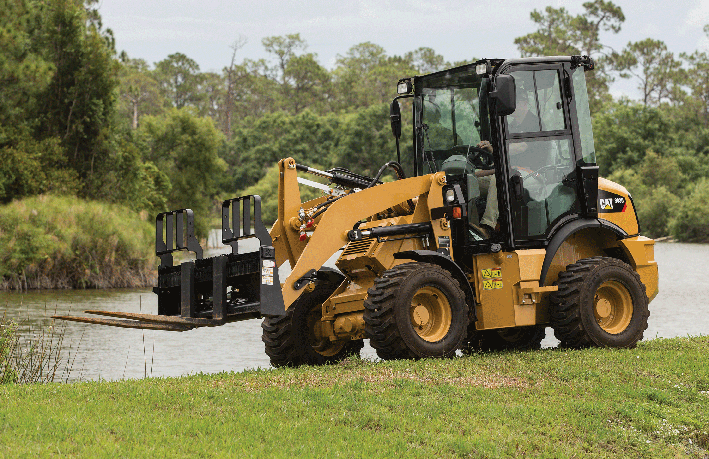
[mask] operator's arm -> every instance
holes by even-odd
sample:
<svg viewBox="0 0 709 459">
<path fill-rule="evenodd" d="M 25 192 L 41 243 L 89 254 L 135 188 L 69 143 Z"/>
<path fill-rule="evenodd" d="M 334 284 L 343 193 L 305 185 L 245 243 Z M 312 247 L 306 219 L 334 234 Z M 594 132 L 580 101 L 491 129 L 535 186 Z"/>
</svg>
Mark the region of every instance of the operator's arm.
<svg viewBox="0 0 709 459">
<path fill-rule="evenodd" d="M 493 154 L 493 147 L 489 141 L 483 140 L 476 145 L 476 149 L 477 148 L 483 149 Z M 474 173 L 476 177 L 483 177 L 495 174 L 494 173 L 494 169 L 490 169 L 486 170 L 476 170 Z"/>
</svg>

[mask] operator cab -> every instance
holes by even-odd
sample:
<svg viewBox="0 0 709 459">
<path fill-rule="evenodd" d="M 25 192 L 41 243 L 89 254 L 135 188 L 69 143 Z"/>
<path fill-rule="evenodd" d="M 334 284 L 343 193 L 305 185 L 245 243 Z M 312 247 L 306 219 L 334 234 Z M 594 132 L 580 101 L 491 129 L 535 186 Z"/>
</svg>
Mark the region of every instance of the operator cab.
<svg viewBox="0 0 709 459">
<path fill-rule="evenodd" d="M 464 202 L 454 202 L 464 209 L 462 217 L 453 226 L 455 244 L 469 253 L 490 252 L 493 243 L 500 244 L 506 249 L 543 247 L 563 224 L 581 217 L 596 217 L 597 172 L 584 71 L 593 67 L 593 62 L 587 57 L 574 56 L 507 60 L 486 60 L 444 71 L 399 81 L 400 97 L 413 97 L 414 168 L 416 176 L 445 171 L 449 188 L 458 187 L 462 192 Z"/>
</svg>

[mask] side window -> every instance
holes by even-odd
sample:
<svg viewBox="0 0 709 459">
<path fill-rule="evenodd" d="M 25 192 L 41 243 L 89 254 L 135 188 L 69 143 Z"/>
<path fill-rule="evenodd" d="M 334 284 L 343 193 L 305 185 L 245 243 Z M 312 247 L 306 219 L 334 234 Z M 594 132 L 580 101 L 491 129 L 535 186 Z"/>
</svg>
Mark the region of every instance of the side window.
<svg viewBox="0 0 709 459">
<path fill-rule="evenodd" d="M 537 71 L 535 74 L 537 97 L 542 128 L 543 131 L 553 131 L 565 129 L 565 125 L 558 72 L 554 70 Z"/>
<path fill-rule="evenodd" d="M 516 111 L 507 117 L 507 121 L 510 133 L 516 134 L 528 132 L 541 132 L 538 114 L 535 92 L 534 77 L 534 72 L 530 71 L 519 71 L 510 73 L 515 78 L 516 94 Z"/>
<path fill-rule="evenodd" d="M 586 164 L 596 163 L 592 126 L 585 76 L 583 67 L 578 67 L 574 72 L 572 77 L 574 96 L 576 103 L 576 107 L 581 145 L 582 157 Z"/>
<path fill-rule="evenodd" d="M 541 70 L 539 71 L 520 71 L 510 73 L 515 79 L 517 99 L 517 108 L 514 113 L 507 117 L 509 132 L 513 134 L 530 133 L 545 131 L 565 130 L 565 124 L 558 73 L 556 70 Z"/>
</svg>

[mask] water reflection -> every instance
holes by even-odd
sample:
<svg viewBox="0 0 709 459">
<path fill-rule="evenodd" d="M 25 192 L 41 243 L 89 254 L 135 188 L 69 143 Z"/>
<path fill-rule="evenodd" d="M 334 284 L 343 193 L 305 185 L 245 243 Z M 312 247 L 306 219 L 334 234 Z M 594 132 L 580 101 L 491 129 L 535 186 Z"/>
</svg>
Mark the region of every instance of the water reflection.
<svg viewBox="0 0 709 459">
<path fill-rule="evenodd" d="M 64 352 L 65 364 L 72 367 L 69 380 L 141 378 L 145 376 L 177 376 L 202 372 L 240 371 L 247 368 L 270 367 L 261 340 L 260 320 L 250 320 L 214 328 L 204 328 L 182 333 L 114 328 L 75 323 L 66 323 L 65 346 L 72 353 Z M 705 303 L 709 290 L 709 245 L 657 243 L 656 255 L 660 268 L 660 294 L 650 305 L 651 314 L 645 339 L 705 334 L 709 334 L 709 309 Z M 100 309 L 131 312 L 157 313 L 157 297 L 148 289 L 96 290 L 48 291 L 21 293 L 0 293 L 0 314 L 23 321 L 25 334 L 31 334 L 30 328 L 51 323 L 49 317 L 55 313 L 76 315 L 85 309 Z M 542 344 L 547 347 L 557 345 L 551 329 L 547 329 L 547 337 Z M 375 352 L 367 345 L 362 356 L 375 358 Z M 290 270 L 283 267 L 279 272 L 283 281 Z M 253 250 L 254 240 L 243 246 L 244 251 Z M 212 251 L 206 256 L 212 256 L 219 251 Z"/>
</svg>

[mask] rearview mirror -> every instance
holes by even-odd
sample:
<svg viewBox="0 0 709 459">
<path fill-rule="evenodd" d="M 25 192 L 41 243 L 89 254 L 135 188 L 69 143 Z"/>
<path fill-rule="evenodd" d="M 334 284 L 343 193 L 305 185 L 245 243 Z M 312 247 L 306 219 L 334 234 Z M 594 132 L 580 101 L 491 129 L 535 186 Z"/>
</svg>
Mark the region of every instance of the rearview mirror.
<svg viewBox="0 0 709 459">
<path fill-rule="evenodd" d="M 392 132 L 395 138 L 398 139 L 401 137 L 401 116 L 400 107 L 398 101 L 394 100 L 391 104 L 390 109 L 390 115 Z"/>
<path fill-rule="evenodd" d="M 495 90 L 489 93 L 490 98 L 495 101 L 495 114 L 499 116 L 507 116 L 513 114 L 516 108 L 516 88 L 514 78 L 512 75 L 498 75 L 495 79 Z"/>
</svg>

